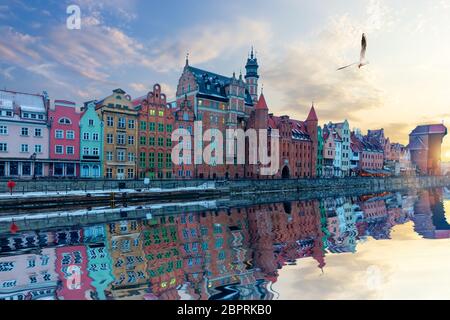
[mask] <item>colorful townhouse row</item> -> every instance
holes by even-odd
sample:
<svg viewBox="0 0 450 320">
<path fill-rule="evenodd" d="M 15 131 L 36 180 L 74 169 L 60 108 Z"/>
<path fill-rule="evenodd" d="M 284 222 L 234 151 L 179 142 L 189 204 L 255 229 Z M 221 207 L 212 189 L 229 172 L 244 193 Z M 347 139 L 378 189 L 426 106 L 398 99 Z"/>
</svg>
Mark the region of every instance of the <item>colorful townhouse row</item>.
<svg viewBox="0 0 450 320">
<path fill-rule="evenodd" d="M 347 120 L 341 123 L 329 123 L 320 128 L 314 104 L 304 121 L 292 119 L 287 115 L 277 116 L 271 113 L 263 93 L 259 94 L 259 67 L 257 58 L 252 49 L 247 59 L 245 76 L 234 74 L 230 77 L 191 66 L 187 59 L 178 83 L 175 102 L 170 103 L 159 84 L 155 84 L 150 92 L 135 99 L 119 88 L 103 99 L 90 101 L 79 107 L 73 102 L 62 100 L 50 101 L 47 94 L 31 94 L 0 90 L 0 178 L 7 177 L 33 178 L 40 177 L 66 177 L 124 179 L 233 179 L 343 177 L 357 175 L 409 174 L 417 170 L 423 174 L 440 174 L 440 150 L 443 137 L 448 133 L 444 125 L 419 126 L 410 134 L 410 143 L 407 147 L 389 141 L 382 130 L 371 130 L 364 136 L 357 130 L 351 131 Z M 209 129 L 226 137 L 226 129 L 267 129 L 269 150 L 273 130 L 279 131 L 279 170 L 271 176 L 261 175 L 261 163 L 253 164 L 249 162 L 249 144 L 245 145 L 246 164 L 237 164 L 237 147 L 233 159 L 218 158 L 220 153 L 213 153 L 211 164 L 203 163 L 197 164 L 193 150 L 190 160 L 175 165 L 172 159 L 172 132 L 176 129 L 183 129 L 189 133 L 191 147 L 197 145 L 202 151 L 207 144 L 201 139 L 194 142 L 194 121 L 201 121 L 203 132 Z M 210 146 L 218 147 L 214 140 Z"/>
<path fill-rule="evenodd" d="M 326 267 L 325 253 L 355 252 L 358 242 L 370 236 L 376 239 L 389 239 L 392 227 L 413 220 L 417 231 L 443 237 L 442 231 L 434 232 L 442 226 L 433 225 L 433 214 L 440 213 L 438 204 L 442 202 L 442 194 L 428 194 L 427 190 L 420 195 L 420 201 L 416 203 L 414 195 L 406 196 L 389 193 L 365 197 L 337 198 L 258 205 L 244 208 L 224 209 L 155 217 L 149 220 L 125 220 L 84 227 L 20 233 L 0 236 L 0 299 L 26 300 L 43 299 L 87 300 L 92 299 L 215 299 L 224 298 L 224 286 L 232 287 L 246 299 L 257 299 L 271 298 L 272 291 L 268 290 L 277 280 L 281 268 L 300 259 L 313 259 L 318 268 L 322 269 Z"/>
</svg>

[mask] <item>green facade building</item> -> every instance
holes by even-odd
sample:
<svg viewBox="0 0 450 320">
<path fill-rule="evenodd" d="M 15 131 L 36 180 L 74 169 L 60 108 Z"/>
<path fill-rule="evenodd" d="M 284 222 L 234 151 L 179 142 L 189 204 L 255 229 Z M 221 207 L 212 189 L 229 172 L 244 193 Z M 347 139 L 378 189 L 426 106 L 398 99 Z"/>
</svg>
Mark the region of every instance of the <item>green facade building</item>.
<svg viewBox="0 0 450 320">
<path fill-rule="evenodd" d="M 102 168 L 103 154 L 103 123 L 98 116 L 97 112 L 95 110 L 95 101 L 85 103 L 82 111 L 83 111 L 80 122 L 80 178 L 99 178 L 103 176 Z"/>
<path fill-rule="evenodd" d="M 317 131 L 318 137 L 317 142 L 318 140 L 318 146 L 317 151 L 318 149 L 316 171 L 317 177 L 322 177 L 323 173 L 322 169 L 323 167 L 323 148 L 324 142 L 323 138 L 322 129 L 319 125 Z"/>
</svg>

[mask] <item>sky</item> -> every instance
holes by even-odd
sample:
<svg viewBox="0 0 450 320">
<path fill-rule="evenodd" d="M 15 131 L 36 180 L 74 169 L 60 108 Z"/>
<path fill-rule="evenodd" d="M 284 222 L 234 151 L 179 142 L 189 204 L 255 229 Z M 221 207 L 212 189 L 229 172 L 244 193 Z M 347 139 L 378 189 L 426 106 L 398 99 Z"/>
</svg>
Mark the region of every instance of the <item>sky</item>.
<svg viewBox="0 0 450 320">
<path fill-rule="evenodd" d="M 88 100 L 105 98 L 115 88 L 122 88 L 133 97 L 143 96 L 158 82 L 169 98 L 174 98 L 176 87 L 188 52 L 191 65 L 229 76 L 243 71 L 250 47 L 255 46 L 260 67 L 260 79 L 270 111 L 278 115 L 287 114 L 293 118 L 304 119 L 313 101 L 321 124 L 331 121 L 349 120 L 351 127 L 363 130 L 383 128 L 393 142 L 408 143 L 408 133 L 418 124 L 450 122 L 450 41 L 450 0 L 411 0 L 406 3 L 400 0 L 345 0 L 341 1 L 283 0 L 178 1 L 172 0 L 107 0 L 33 0 L 0 0 L 0 88 L 33 93 L 47 91 L 52 99 L 64 99 L 81 103 Z M 366 57 L 370 64 L 360 69 L 356 67 L 337 72 L 338 67 L 355 62 L 359 59 L 360 41 L 363 31 L 367 36 L 368 47 Z M 81 30 L 69 30 L 66 26 L 67 6 L 77 4 L 81 11 Z M 450 161 L 450 138 L 446 137 L 443 146 L 443 160 Z"/>
</svg>

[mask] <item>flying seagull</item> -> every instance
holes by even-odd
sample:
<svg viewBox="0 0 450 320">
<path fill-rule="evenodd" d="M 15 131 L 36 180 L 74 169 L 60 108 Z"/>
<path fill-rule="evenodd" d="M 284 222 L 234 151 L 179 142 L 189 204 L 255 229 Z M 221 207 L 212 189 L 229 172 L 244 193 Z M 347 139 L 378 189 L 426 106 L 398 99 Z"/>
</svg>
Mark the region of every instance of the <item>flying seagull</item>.
<svg viewBox="0 0 450 320">
<path fill-rule="evenodd" d="M 365 61 L 365 55 L 367 47 L 367 42 L 365 34 L 363 32 L 362 37 L 361 44 L 360 61 L 351 64 L 337 69 L 337 71 L 347 68 L 354 65 L 358 65 L 358 68 L 360 68 L 369 63 L 370 62 Z"/>
</svg>

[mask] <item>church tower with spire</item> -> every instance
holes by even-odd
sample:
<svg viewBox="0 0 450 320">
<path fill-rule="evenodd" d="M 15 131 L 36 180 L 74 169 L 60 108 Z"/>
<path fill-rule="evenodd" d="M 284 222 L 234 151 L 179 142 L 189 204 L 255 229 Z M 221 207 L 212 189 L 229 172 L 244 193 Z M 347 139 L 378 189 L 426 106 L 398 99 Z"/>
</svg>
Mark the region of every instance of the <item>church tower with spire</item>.
<svg viewBox="0 0 450 320">
<path fill-rule="evenodd" d="M 245 67 L 246 69 L 246 73 L 245 77 L 246 81 L 246 85 L 248 92 L 249 92 L 254 104 L 256 104 L 258 100 L 258 81 L 259 77 L 258 70 L 259 66 L 257 60 L 256 54 L 255 54 L 252 46 L 251 52 L 249 56 Z"/>
</svg>

